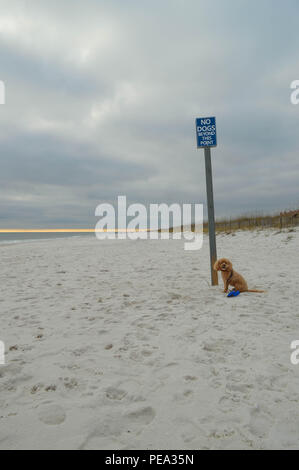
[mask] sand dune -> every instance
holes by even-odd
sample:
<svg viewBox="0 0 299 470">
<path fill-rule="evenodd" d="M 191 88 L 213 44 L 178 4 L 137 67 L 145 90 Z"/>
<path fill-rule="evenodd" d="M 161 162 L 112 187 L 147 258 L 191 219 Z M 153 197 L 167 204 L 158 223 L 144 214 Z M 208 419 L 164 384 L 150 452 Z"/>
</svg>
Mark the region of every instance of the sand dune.
<svg viewBox="0 0 299 470">
<path fill-rule="evenodd" d="M 245 276 L 251 288 L 266 288 L 266 295 L 246 294 L 228 300 L 222 292 L 222 286 L 215 288 L 209 286 L 209 263 L 207 238 L 202 251 L 184 252 L 183 241 L 99 241 L 94 238 L 65 239 L 0 246 L 1 265 L 0 338 L 6 345 L 6 366 L 0 366 L 0 449 L 244 449 L 299 448 L 299 368 L 290 363 L 290 343 L 299 337 L 298 287 L 299 271 L 298 255 L 299 241 L 298 232 L 263 231 L 221 235 L 218 239 L 218 255 L 232 258 L 237 270 Z"/>
</svg>

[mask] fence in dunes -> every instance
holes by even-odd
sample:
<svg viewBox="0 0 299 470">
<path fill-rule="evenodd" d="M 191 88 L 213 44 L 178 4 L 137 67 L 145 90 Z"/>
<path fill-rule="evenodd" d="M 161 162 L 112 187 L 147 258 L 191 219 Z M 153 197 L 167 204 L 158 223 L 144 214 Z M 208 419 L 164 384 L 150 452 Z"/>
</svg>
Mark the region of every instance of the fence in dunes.
<svg viewBox="0 0 299 470">
<path fill-rule="evenodd" d="M 286 228 L 290 228 L 294 227 L 299 226 L 299 210 L 295 210 L 297 211 L 281 212 L 280 214 L 264 216 L 245 216 L 234 219 L 223 218 L 216 221 L 216 230 L 221 231 L 228 232 L 238 230 L 247 230 L 259 228 L 259 229 L 274 228 L 281 229 Z M 208 231 L 208 224 L 206 221 L 204 224 L 204 231 Z"/>
</svg>

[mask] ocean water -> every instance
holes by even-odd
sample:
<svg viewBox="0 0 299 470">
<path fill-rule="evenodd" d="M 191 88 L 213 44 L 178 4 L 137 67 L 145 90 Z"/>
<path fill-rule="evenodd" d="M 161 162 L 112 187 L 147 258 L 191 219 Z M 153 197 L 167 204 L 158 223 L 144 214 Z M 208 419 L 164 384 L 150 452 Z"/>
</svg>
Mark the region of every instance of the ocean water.
<svg viewBox="0 0 299 470">
<path fill-rule="evenodd" d="M 0 233 L 0 245 L 5 244 L 9 244 L 22 243 L 43 240 L 50 240 L 62 238 L 95 237 L 95 235 L 91 233 L 73 233 L 75 234 L 69 233 Z"/>
</svg>

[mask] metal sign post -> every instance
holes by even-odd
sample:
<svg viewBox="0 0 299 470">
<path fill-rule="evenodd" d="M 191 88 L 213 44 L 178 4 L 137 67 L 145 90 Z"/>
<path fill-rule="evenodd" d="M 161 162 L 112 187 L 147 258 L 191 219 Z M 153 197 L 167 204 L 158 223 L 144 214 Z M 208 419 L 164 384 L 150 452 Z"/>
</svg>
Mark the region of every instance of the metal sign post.
<svg viewBox="0 0 299 470">
<path fill-rule="evenodd" d="M 218 285 L 218 273 L 214 269 L 214 264 L 217 259 L 217 250 L 216 245 L 215 224 L 214 202 L 213 191 L 212 170 L 211 159 L 211 147 L 217 147 L 216 117 L 211 117 L 209 118 L 200 118 L 196 119 L 197 148 L 203 148 L 205 157 L 206 179 L 207 200 L 209 233 L 210 254 L 211 272 L 211 279 L 213 287 Z"/>
</svg>

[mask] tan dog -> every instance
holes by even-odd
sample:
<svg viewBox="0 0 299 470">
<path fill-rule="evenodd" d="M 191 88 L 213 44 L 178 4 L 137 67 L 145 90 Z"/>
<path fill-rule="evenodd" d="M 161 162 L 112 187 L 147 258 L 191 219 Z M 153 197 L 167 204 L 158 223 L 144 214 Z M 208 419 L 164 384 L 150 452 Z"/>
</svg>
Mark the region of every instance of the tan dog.
<svg viewBox="0 0 299 470">
<path fill-rule="evenodd" d="M 241 292 L 249 292 L 262 293 L 265 291 L 255 290 L 249 290 L 246 282 L 244 278 L 240 274 L 233 270 L 233 266 L 231 262 L 227 258 L 223 258 L 219 260 L 214 264 L 214 270 L 221 271 L 222 278 L 224 283 L 224 293 L 228 292 L 229 285 L 233 286 L 237 290 Z"/>
</svg>

